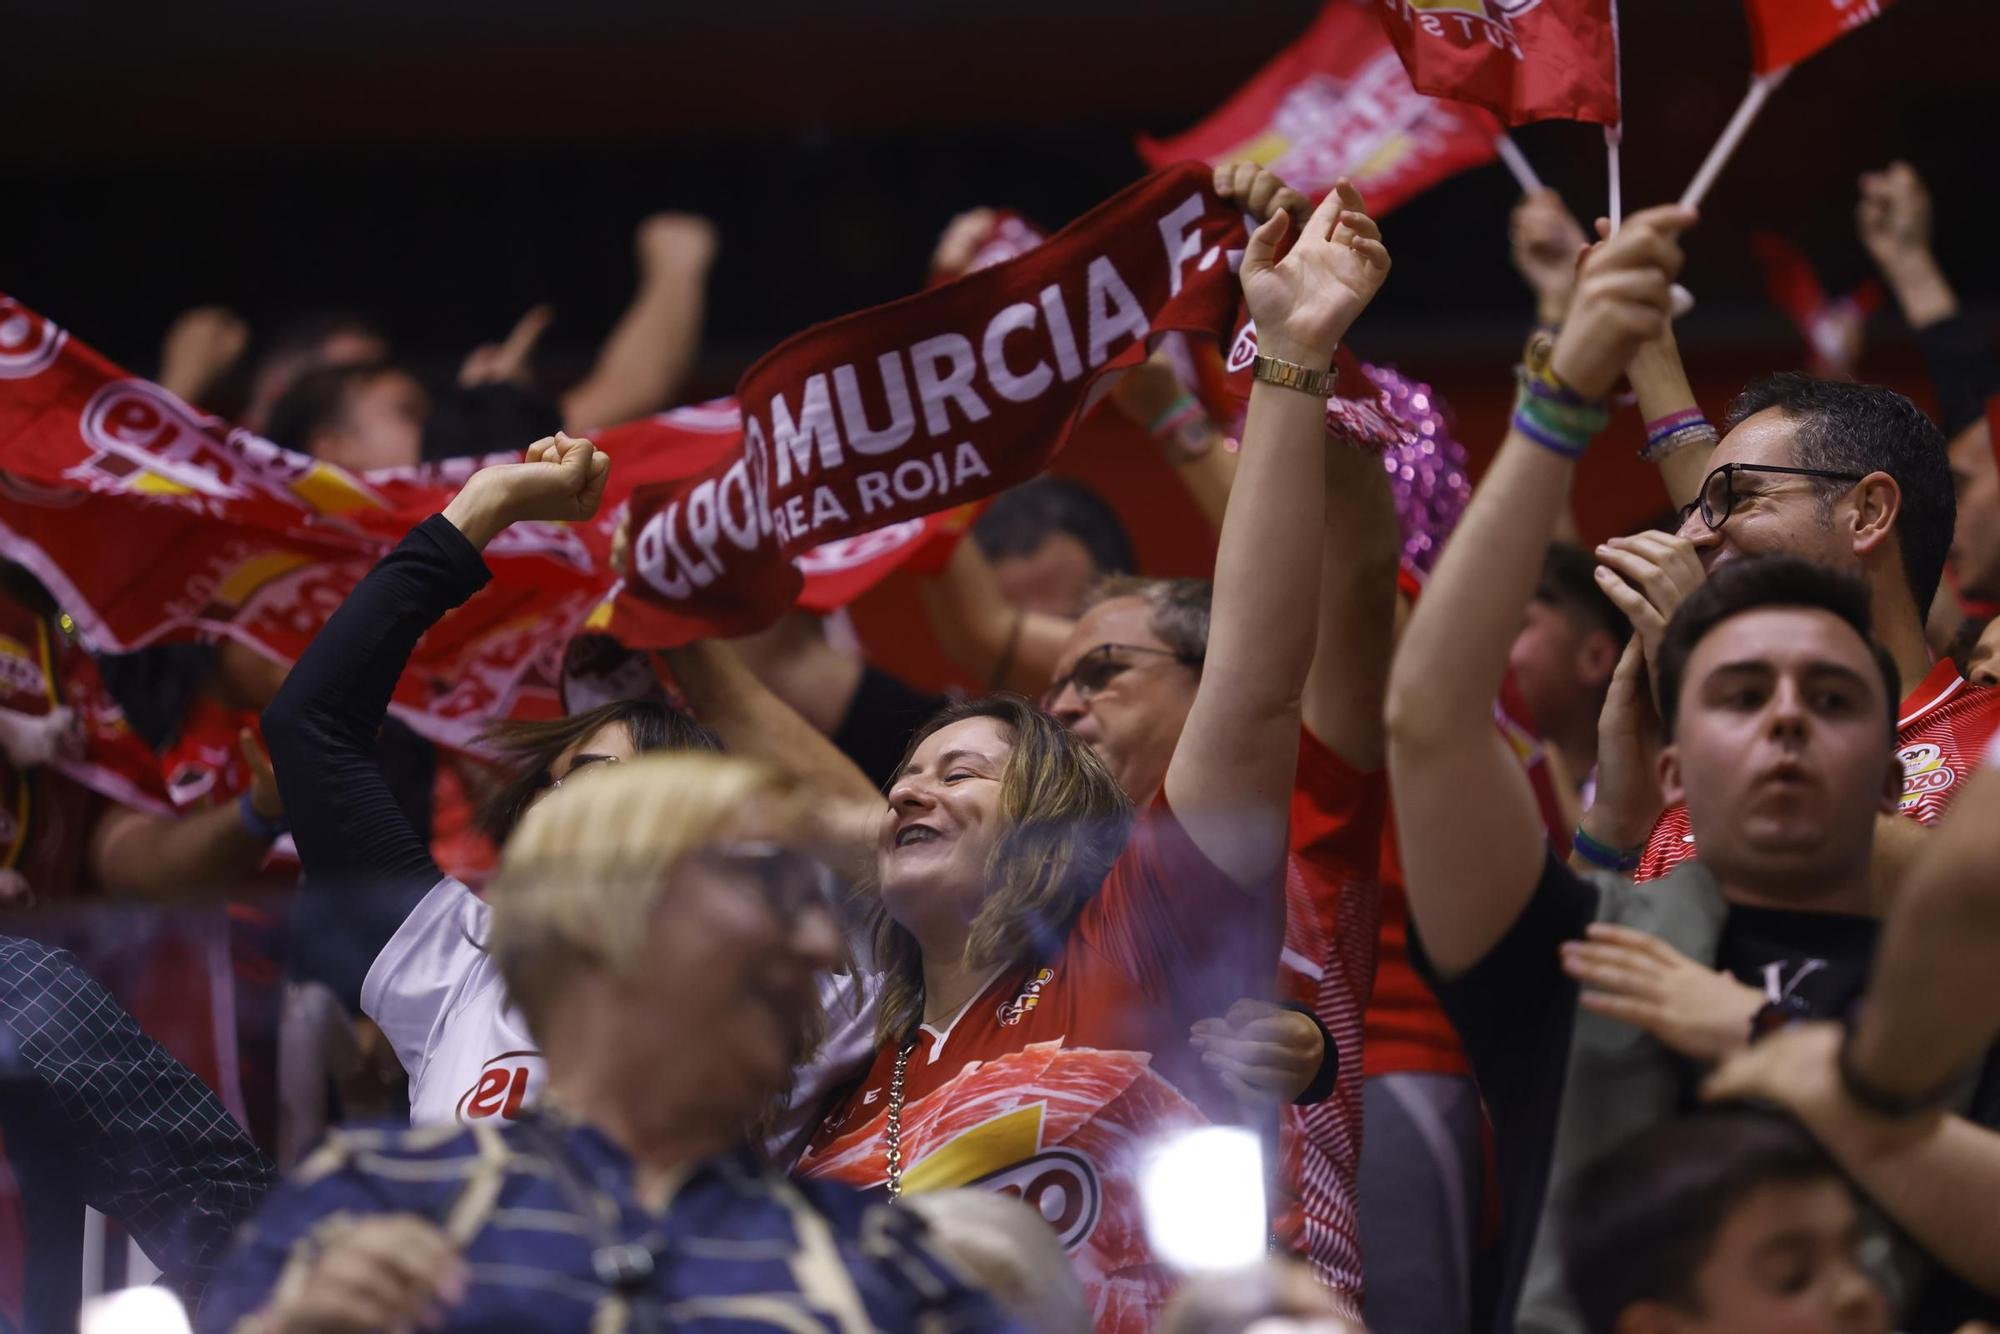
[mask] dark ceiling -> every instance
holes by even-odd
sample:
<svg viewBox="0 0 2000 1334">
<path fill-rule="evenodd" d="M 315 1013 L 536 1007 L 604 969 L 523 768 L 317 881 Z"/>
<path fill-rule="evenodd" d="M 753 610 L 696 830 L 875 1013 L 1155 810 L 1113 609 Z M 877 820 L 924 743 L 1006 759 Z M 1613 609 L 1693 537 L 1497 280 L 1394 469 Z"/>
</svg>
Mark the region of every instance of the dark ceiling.
<svg viewBox="0 0 2000 1334">
<path fill-rule="evenodd" d="M 549 359 L 575 366 L 615 315 L 631 279 L 630 227 L 644 213 L 669 206 L 708 212 L 723 228 L 705 376 L 718 387 L 754 352 L 806 323 L 898 295 L 917 284 L 935 230 L 959 208 L 993 201 L 1058 225 L 1136 175 L 1131 134 L 1176 130 L 1216 103 L 1311 18 L 1312 0 L 816 3 L 697 6 L 624 0 L 478 4 L 221 0 L 149 6 L 3 0 L 9 132 L 0 138 L 0 290 L 13 292 L 141 370 L 175 310 L 202 301 L 232 302 L 262 329 L 303 306 L 356 306 L 382 318 L 412 360 L 437 372 L 537 300 L 558 306 Z M 1981 213 L 2000 92 L 1989 70 L 2000 14 L 1992 0 L 1908 0 L 1801 69 L 1780 92 L 1714 195 L 1689 252 L 1697 337 L 1780 340 L 1784 326 L 1760 302 L 1744 239 L 1759 226 L 1791 235 L 1841 288 L 1866 271 L 1851 223 L 1854 175 L 1899 153 L 1918 162 L 1939 194 L 1941 251 L 1967 295 L 1983 299 L 2000 279 Z M 1505 262 L 1504 222 L 1513 186 L 1496 166 L 1450 182 L 1388 220 L 1397 273 L 1371 319 L 1376 337 L 1411 352 L 1458 356 L 1518 331 L 1527 304 Z M 1624 0 L 1627 193 L 1634 206 L 1677 195 L 1742 92 L 1748 61 L 1739 0 Z M 1581 214 L 1603 199 L 1602 151 L 1593 130 L 1548 124 L 1518 134 L 1527 153 Z"/>
</svg>

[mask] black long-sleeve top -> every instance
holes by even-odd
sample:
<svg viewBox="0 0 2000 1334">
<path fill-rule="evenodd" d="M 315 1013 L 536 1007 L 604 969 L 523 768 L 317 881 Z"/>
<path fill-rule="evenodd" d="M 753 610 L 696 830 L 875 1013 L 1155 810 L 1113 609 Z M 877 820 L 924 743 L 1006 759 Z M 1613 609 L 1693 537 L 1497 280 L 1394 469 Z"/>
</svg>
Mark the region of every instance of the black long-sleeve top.
<svg viewBox="0 0 2000 1334">
<path fill-rule="evenodd" d="M 420 524 L 360 582 L 311 643 L 262 717 L 263 730 L 304 871 L 303 891 L 293 917 L 294 971 L 323 980 L 354 1007 L 369 966 L 417 900 L 443 877 L 423 839 L 400 809 L 373 751 L 397 681 L 422 634 L 490 580 L 479 551 L 441 514 Z"/>
<path fill-rule="evenodd" d="M 1962 312 L 1914 331 L 1929 375 L 1938 398 L 1942 429 L 1949 440 L 1985 416 L 1987 399 L 2000 390 L 2000 364 L 1995 364 L 1983 328 Z"/>
</svg>

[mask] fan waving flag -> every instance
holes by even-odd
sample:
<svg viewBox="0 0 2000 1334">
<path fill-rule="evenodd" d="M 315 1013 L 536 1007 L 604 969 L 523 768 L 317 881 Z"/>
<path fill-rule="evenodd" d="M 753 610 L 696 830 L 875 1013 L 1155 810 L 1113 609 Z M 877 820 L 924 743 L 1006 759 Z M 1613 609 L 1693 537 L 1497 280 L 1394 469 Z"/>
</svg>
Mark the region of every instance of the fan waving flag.
<svg viewBox="0 0 2000 1334">
<path fill-rule="evenodd" d="M 1614 127 L 1620 120 L 1613 0 L 1375 0 L 1377 11 L 1419 92 L 1480 104 L 1512 126 L 1548 119 L 1570 119 Z"/>
<path fill-rule="evenodd" d="M 1792 65 L 1818 52 L 1845 33 L 1879 16 L 1893 0 L 1746 0 L 1746 15 L 1749 24 L 1755 72 L 1763 74 Z"/>
<path fill-rule="evenodd" d="M 1493 160 L 1498 124 L 1482 109 L 1425 96 L 1413 88 L 1399 56 L 1362 0 L 1331 0 L 1310 27 L 1201 124 L 1165 141 L 1142 137 L 1136 143 L 1141 156 L 1154 168 L 1193 158 L 1212 162 L 1252 160 L 1268 166 L 1289 184 L 1317 200 L 1343 175 L 1350 179 L 1367 199 L 1371 215 L 1378 217 L 1455 173 Z"/>
</svg>

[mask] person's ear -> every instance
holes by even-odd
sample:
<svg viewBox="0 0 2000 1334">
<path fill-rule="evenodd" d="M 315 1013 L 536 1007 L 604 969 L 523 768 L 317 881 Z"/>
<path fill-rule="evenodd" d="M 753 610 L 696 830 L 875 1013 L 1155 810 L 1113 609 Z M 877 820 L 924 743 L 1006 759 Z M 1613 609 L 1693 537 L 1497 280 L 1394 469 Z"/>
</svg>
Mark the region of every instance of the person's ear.
<svg viewBox="0 0 2000 1334">
<path fill-rule="evenodd" d="M 1576 652 L 1576 670 L 1581 681 L 1591 692 L 1607 687 L 1616 669 L 1624 648 L 1608 631 L 1596 630 L 1585 635 L 1578 645 Z"/>
<path fill-rule="evenodd" d="M 1685 805 L 1685 789 L 1683 785 L 1678 742 L 1662 746 L 1656 760 L 1656 770 L 1662 795 L 1667 808 Z"/>
<path fill-rule="evenodd" d="M 1895 525 L 1901 510 L 1900 488 L 1887 473 L 1877 471 L 1869 474 L 1856 486 L 1853 494 L 1853 550 L 1858 557 L 1865 557 L 1893 540 Z"/>
<path fill-rule="evenodd" d="M 1906 784 L 1906 777 L 1904 767 L 1899 755 L 1893 749 L 1885 766 L 1882 799 L 1882 814 L 1898 815 Z"/>
</svg>

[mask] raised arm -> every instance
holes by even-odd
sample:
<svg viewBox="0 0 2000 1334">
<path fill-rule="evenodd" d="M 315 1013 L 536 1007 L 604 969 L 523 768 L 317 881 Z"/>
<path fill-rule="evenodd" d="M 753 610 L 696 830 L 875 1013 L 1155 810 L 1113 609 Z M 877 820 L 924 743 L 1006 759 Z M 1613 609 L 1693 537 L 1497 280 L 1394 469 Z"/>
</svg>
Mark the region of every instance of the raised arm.
<svg viewBox="0 0 2000 1334">
<path fill-rule="evenodd" d="M 1050 681 L 1073 623 L 1061 617 L 1019 609 L 1006 600 L 990 562 L 969 534 L 956 547 L 944 571 L 921 585 L 921 598 L 940 647 L 959 666 L 994 690 L 1010 690 L 1032 697 L 1039 695 Z"/>
<path fill-rule="evenodd" d="M 1379 457 L 1334 438 L 1327 443 L 1324 531 L 1321 546 L 1321 573 L 1316 640 L 1302 700 L 1304 726 L 1356 770 L 1379 770 L 1386 756 L 1383 705 L 1393 643 L 1401 533 L 1388 476 Z"/>
<path fill-rule="evenodd" d="M 403 815 L 374 757 L 374 742 L 401 673 L 423 632 L 488 582 L 481 550 L 510 523 L 524 518 L 586 518 L 601 498 L 609 461 L 587 442 L 560 437 L 531 445 L 526 461 L 475 473 L 444 513 L 420 524 L 364 578 L 316 636 L 263 716 L 263 726 L 305 874 L 303 943 L 336 943 L 314 966 L 343 996 L 356 997 L 369 964 L 402 921 L 416 897 L 442 877 L 425 844 Z"/>
<path fill-rule="evenodd" d="M 247 728 L 238 740 L 255 779 L 241 799 L 182 816 L 162 815 L 120 806 L 105 811 L 90 832 L 88 858 L 94 877 L 108 890 L 161 899 L 181 899 L 237 888 L 240 880 L 258 869 L 281 825 L 283 807 L 271 765 Z"/>
<path fill-rule="evenodd" d="M 1497 943 L 1531 898 L 1545 856 L 1546 838 L 1527 777 L 1492 724 L 1491 706 L 1505 674 L 1508 652 L 1537 583 L 1549 537 L 1567 500 L 1576 462 L 1594 430 L 1589 407 L 1525 396 L 1514 423 L 1446 549 L 1405 630 L 1391 672 L 1387 707 L 1389 764 L 1411 912 L 1434 966 L 1447 975 L 1468 970 Z M 1667 318 L 1669 284 L 1681 261 L 1676 237 L 1693 219 L 1684 209 L 1662 208 L 1639 213 L 1587 261 L 1551 363 L 1555 384 L 1546 393 L 1595 406 L 1610 392 L 1639 342 L 1658 335 Z"/>
<path fill-rule="evenodd" d="M 758 758 L 794 776 L 824 797 L 815 821 L 819 852 L 852 884 L 873 881 L 876 841 L 885 800 L 866 775 L 821 732 L 765 686 L 728 645 L 715 641 L 699 641 L 658 655 L 698 718 L 719 735 L 732 753 Z"/>
<path fill-rule="evenodd" d="M 1973 781 L 1926 843 L 1925 854 L 1901 886 L 1891 907 L 1862 1015 L 1851 1042 L 1848 1065 L 1868 1086 L 1911 1099 L 1940 1087 L 1993 1041 L 2000 1028 L 2000 910 L 2000 765 L 1989 764 Z"/>
<path fill-rule="evenodd" d="M 1648 431 L 1647 456 L 1657 465 L 1673 505 L 1678 509 L 1697 501 L 1719 437 L 1702 413 L 1686 375 L 1670 322 L 1655 339 L 1647 340 L 1634 355 L 1627 373 Z"/>
<path fill-rule="evenodd" d="M 1314 647 L 1325 501 L 1326 434 L 1324 397 L 1260 380 L 1252 390 L 1240 464 L 1219 541 L 1208 652 L 1199 688 L 1165 778 L 1166 799 L 1203 854 L 1245 890 L 1263 891 L 1284 860 L 1303 689 Z M 1344 180 L 1312 214 L 1282 261 L 1277 248 L 1297 227 L 1288 212 L 1277 211 L 1249 237 L 1240 273 L 1263 356 L 1321 372 L 1330 366 L 1335 345 L 1385 280 L 1390 258 L 1358 192 Z"/>
<path fill-rule="evenodd" d="M 569 431 L 597 430 L 665 409 L 693 366 L 703 328 L 707 277 L 717 249 L 716 229 L 707 219 L 683 214 L 661 214 L 642 221 L 636 239 L 640 283 L 631 303 L 607 339 L 589 375 L 562 398 L 564 423 Z"/>
</svg>

